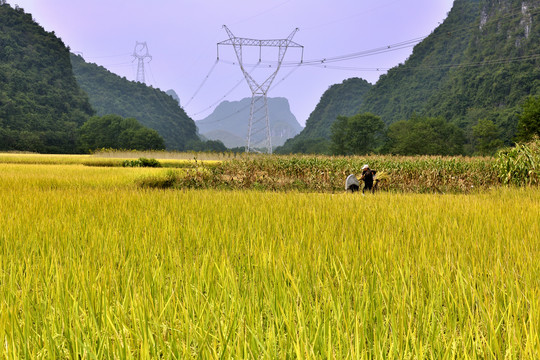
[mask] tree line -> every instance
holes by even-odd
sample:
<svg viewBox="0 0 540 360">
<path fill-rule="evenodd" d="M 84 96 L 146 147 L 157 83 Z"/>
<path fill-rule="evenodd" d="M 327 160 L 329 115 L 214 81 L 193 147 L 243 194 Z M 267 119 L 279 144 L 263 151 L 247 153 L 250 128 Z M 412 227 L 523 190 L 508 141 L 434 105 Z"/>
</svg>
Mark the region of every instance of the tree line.
<svg viewBox="0 0 540 360">
<path fill-rule="evenodd" d="M 499 149 L 505 145 L 501 138 L 501 131 L 494 121 L 487 119 L 480 119 L 472 129 L 472 142 L 467 144 L 465 132 L 455 124 L 446 120 L 442 117 L 421 116 L 414 114 L 407 120 L 398 121 L 386 126 L 380 117 L 370 113 L 359 113 L 350 117 L 339 116 L 330 128 L 331 134 L 329 143 L 327 147 L 327 153 L 335 155 L 360 155 L 372 153 L 377 153 L 403 155 L 463 155 L 471 153 L 475 155 L 492 155 Z M 540 96 L 531 96 L 525 101 L 518 116 L 518 124 L 516 141 L 528 141 L 536 136 L 540 136 Z"/>
</svg>

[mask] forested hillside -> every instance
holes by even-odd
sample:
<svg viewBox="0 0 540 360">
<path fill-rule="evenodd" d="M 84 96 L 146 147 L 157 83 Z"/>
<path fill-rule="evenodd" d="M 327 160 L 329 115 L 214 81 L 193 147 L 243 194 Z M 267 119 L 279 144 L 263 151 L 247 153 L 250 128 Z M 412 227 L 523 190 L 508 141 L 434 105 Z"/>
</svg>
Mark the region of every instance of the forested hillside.
<svg viewBox="0 0 540 360">
<path fill-rule="evenodd" d="M 324 94 L 301 134 L 287 142 L 278 152 L 324 152 L 331 126 L 339 115 L 368 112 L 380 116 L 387 125 L 419 117 L 440 117 L 450 124 L 456 125 L 464 132 L 464 152 L 470 154 L 478 152 L 474 130 L 487 124 L 495 135 L 494 143 L 510 145 L 514 140 L 521 106 L 528 96 L 540 95 L 540 0 L 455 0 L 453 7 L 444 22 L 414 48 L 412 55 L 402 64 L 390 70 L 366 93 L 352 95 L 352 90 L 344 87 L 350 79 L 341 84 L 334 85 Z M 337 104 L 333 112 L 328 112 L 322 122 L 320 115 L 328 104 Z M 348 92 L 355 101 L 340 104 Z"/>
<path fill-rule="evenodd" d="M 414 112 L 421 113 L 427 102 L 438 91 L 447 80 L 452 67 L 448 65 L 456 65 L 464 63 L 466 50 L 470 41 L 470 33 L 479 15 L 479 0 L 456 0 L 446 19 L 434 32 L 415 47 L 412 54 L 405 63 L 389 70 L 387 74 L 382 75 L 371 91 L 366 95 L 362 110 L 372 112 L 382 117 L 383 121 L 388 124 L 401 120 L 408 119 Z"/>
<path fill-rule="evenodd" d="M 461 66 L 452 69 L 449 78 L 440 89 L 426 104 L 424 110 L 427 115 L 443 116 L 467 130 L 483 119 L 490 119 L 499 127 L 502 140 L 509 145 L 516 134 L 517 116 L 521 106 L 528 95 L 540 95 L 540 1 L 491 0 L 482 2 L 480 13 L 472 30 L 469 45 L 465 53 L 465 63 Z"/>
<path fill-rule="evenodd" d="M 357 78 L 352 78 L 344 81 L 340 84 L 332 85 L 322 96 L 314 111 L 310 115 L 306 122 L 306 126 L 300 134 L 293 138 L 286 141 L 284 145 L 276 150 L 277 153 L 316 153 L 327 148 L 330 137 L 330 129 L 332 124 L 338 116 L 351 116 L 357 113 L 363 102 L 365 94 L 370 90 L 371 86 L 367 81 Z"/>
<path fill-rule="evenodd" d="M 0 150 L 11 150 L 56 153 L 71 153 L 77 151 L 77 129 L 92 115 L 93 111 L 86 95 L 79 87 L 73 75 L 69 52 L 63 42 L 52 33 L 47 32 L 33 20 L 31 14 L 26 14 L 22 8 L 12 7 L 0 0 Z"/>
<path fill-rule="evenodd" d="M 501 139 L 509 145 L 515 134 L 518 108 L 527 96 L 540 94 L 540 2 L 517 0 L 456 0 L 446 20 L 427 38 L 415 47 L 413 53 L 405 63 L 389 71 L 387 75 L 382 76 L 366 97 L 361 111 L 369 111 L 381 116 L 387 124 L 410 118 L 413 114 L 431 116 L 441 116 L 459 126 L 470 136 L 472 127 L 482 119 L 491 120 L 499 127 Z"/>
<path fill-rule="evenodd" d="M 76 79 L 83 90 L 87 92 L 91 103 L 98 115 L 116 114 L 128 118 L 135 118 L 143 125 L 155 130 L 164 138 L 167 149 L 172 150 L 186 150 L 199 141 L 196 127 L 194 122 L 179 105 L 177 101 L 164 92 L 141 83 L 130 81 L 117 75 L 98 65 L 85 62 L 81 56 L 72 54 L 71 58 Z"/>
</svg>

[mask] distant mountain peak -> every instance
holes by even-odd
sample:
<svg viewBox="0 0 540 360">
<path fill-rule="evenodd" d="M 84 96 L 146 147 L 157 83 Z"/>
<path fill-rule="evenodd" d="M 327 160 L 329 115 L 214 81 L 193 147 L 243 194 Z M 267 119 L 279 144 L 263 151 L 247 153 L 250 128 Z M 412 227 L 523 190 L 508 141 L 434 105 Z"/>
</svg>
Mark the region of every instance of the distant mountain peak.
<svg viewBox="0 0 540 360">
<path fill-rule="evenodd" d="M 244 98 L 238 101 L 222 101 L 209 116 L 196 122 L 199 129 L 199 133 L 206 138 L 213 140 L 220 140 L 229 148 L 242 146 L 246 146 L 251 98 Z M 288 139 L 298 134 L 303 129 L 291 112 L 289 103 L 287 99 L 282 97 L 268 98 L 268 103 L 269 119 L 273 146 L 280 146 Z"/>
<path fill-rule="evenodd" d="M 172 89 L 170 89 L 166 91 L 166 94 L 172 97 L 173 99 L 177 101 L 179 106 L 181 106 L 180 99 L 176 92 Z"/>
</svg>

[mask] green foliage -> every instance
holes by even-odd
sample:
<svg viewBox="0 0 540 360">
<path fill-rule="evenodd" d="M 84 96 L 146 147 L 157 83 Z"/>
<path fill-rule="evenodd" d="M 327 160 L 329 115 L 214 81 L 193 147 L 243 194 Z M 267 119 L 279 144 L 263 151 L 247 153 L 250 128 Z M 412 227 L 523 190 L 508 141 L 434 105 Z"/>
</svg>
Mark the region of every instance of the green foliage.
<svg viewBox="0 0 540 360">
<path fill-rule="evenodd" d="M 369 111 L 382 117 L 383 121 L 388 124 L 411 117 L 414 113 L 421 114 L 429 110 L 426 106 L 431 98 L 438 95 L 441 87 L 452 78 L 453 71 L 449 64 L 459 64 L 466 61 L 465 52 L 469 45 L 472 30 L 470 26 L 476 22 L 480 14 L 479 0 L 456 0 L 446 20 L 425 39 L 415 47 L 412 54 L 405 63 L 389 70 L 387 74 L 382 75 L 371 91 L 366 95 L 361 111 Z M 435 104 L 435 108 L 440 108 L 441 104 Z M 438 113 L 433 115 L 447 115 Z"/>
<path fill-rule="evenodd" d="M 333 154 L 340 155 L 352 155 L 367 154 L 374 151 L 377 147 L 378 143 L 377 139 L 381 134 L 384 128 L 384 124 L 379 117 L 369 113 L 355 115 L 351 117 L 339 116 L 335 122 L 331 125 L 331 138 L 332 142 L 331 149 Z"/>
<path fill-rule="evenodd" d="M 485 119 L 480 119 L 477 124 L 472 128 L 475 141 L 476 154 L 481 155 L 492 155 L 500 148 L 504 145 L 503 141 L 499 137 L 500 132 L 497 126 L 493 121 Z"/>
<path fill-rule="evenodd" d="M 219 140 L 210 140 L 204 141 L 198 140 L 194 140 L 187 143 L 186 148 L 192 151 L 203 152 L 224 152 L 228 151 L 227 147 Z"/>
<path fill-rule="evenodd" d="M 522 111 L 519 117 L 518 130 L 518 139 L 522 141 L 528 141 L 535 137 L 540 137 L 540 96 L 535 97 L 531 96 L 525 102 L 522 107 Z"/>
<path fill-rule="evenodd" d="M 73 75 L 68 50 L 62 41 L 52 33 L 47 32 L 33 20 L 31 16 L 18 7 L 14 9 L 8 4 L 0 4 L 0 70 L 0 150 L 12 150 L 54 153 L 72 153 L 77 151 L 77 130 L 93 113 L 86 94 L 80 89 Z"/>
<path fill-rule="evenodd" d="M 528 143 L 519 143 L 513 148 L 502 150 L 497 155 L 496 167 L 498 172 L 499 177 L 504 184 L 509 184 L 521 186 L 524 185 L 540 185 L 540 140 L 538 137 Z"/>
<path fill-rule="evenodd" d="M 95 64 L 86 63 L 82 57 L 71 54 L 71 60 L 76 79 L 83 90 L 87 92 L 91 103 L 99 116 L 114 114 L 127 118 L 135 118 L 143 125 L 157 131 L 163 138 L 168 150 L 189 150 L 188 143 L 196 144 L 199 139 L 196 133 L 196 126 L 194 122 L 179 105 L 177 101 L 163 91 L 135 82 L 122 78 Z"/>
<path fill-rule="evenodd" d="M 388 141 L 385 146 L 385 150 L 392 154 L 409 155 L 458 155 L 463 153 L 464 134 L 456 125 L 447 122 L 441 118 L 421 117 L 415 116 L 409 120 L 396 122 L 390 125 L 387 133 Z"/>
<path fill-rule="evenodd" d="M 106 115 L 101 117 L 95 116 L 89 119 L 80 129 L 80 147 L 83 152 L 87 152 L 98 149 L 104 148 L 134 150 L 163 150 L 165 147 L 163 139 L 155 130 L 149 129 L 141 125 L 136 119 L 130 118 L 125 119 L 117 115 Z"/>
<path fill-rule="evenodd" d="M 122 166 L 125 167 L 162 167 L 161 163 L 157 160 L 152 158 L 153 159 L 144 158 L 140 158 L 136 160 L 126 160 L 122 162 Z"/>
<path fill-rule="evenodd" d="M 285 146 L 277 148 L 275 152 L 278 154 L 283 154 L 287 153 L 292 154 L 298 153 L 305 154 L 330 154 L 330 146 L 331 142 L 327 139 L 323 138 L 297 138 L 289 139 Z"/>
<path fill-rule="evenodd" d="M 527 95 L 540 93 L 540 61 L 536 55 L 540 50 L 540 26 L 538 21 L 532 21 L 527 36 L 524 31 L 528 20 L 522 9 L 522 1 L 512 0 L 497 3 L 485 0 L 456 0 L 448 18 L 429 36 L 414 48 L 413 53 L 405 63 L 391 70 L 381 78 L 367 95 L 362 109 L 380 115 L 387 124 L 409 117 L 414 113 L 424 116 L 441 116 L 468 131 L 481 119 L 491 119 L 501 130 L 501 138 L 508 146 L 512 143 L 517 123 L 516 110 Z M 539 4 L 530 4 L 528 12 L 534 15 L 538 10 Z M 486 21 L 479 27 L 481 19 Z M 475 142 L 471 136 L 468 141 Z"/>
</svg>

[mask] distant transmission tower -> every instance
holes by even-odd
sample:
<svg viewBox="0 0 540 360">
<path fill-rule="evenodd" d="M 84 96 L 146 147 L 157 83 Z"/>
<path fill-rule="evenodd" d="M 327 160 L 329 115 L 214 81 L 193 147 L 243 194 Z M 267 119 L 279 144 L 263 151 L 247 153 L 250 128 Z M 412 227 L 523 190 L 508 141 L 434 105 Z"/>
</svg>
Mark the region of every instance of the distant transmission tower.
<svg viewBox="0 0 540 360">
<path fill-rule="evenodd" d="M 135 59 L 132 61 L 138 60 L 137 72 L 136 81 L 138 82 L 145 83 L 145 71 L 144 69 L 145 59 L 149 58 L 148 62 L 152 61 L 152 57 L 149 53 L 148 48 L 146 42 L 139 42 L 137 41 L 132 55 Z"/>
<path fill-rule="evenodd" d="M 258 148 L 266 147 L 269 154 L 272 153 L 271 133 L 270 128 L 268 112 L 267 94 L 270 87 L 277 75 L 280 68 L 286 52 L 289 47 L 296 47 L 302 49 L 302 62 L 303 60 L 303 46 L 292 41 L 293 37 L 298 30 L 297 28 L 285 39 L 260 40 L 245 38 L 241 38 L 234 36 L 227 26 L 222 25 L 230 38 L 217 44 L 218 55 L 217 56 L 219 61 L 219 45 L 232 45 L 234 49 L 242 72 L 250 88 L 252 95 L 247 139 L 246 152 L 250 152 L 254 151 Z M 262 47 L 278 47 L 277 65 L 272 73 L 265 79 L 261 82 L 256 81 L 244 67 L 243 58 L 243 47 L 248 46 L 259 47 L 259 64 L 262 60 Z"/>
</svg>

